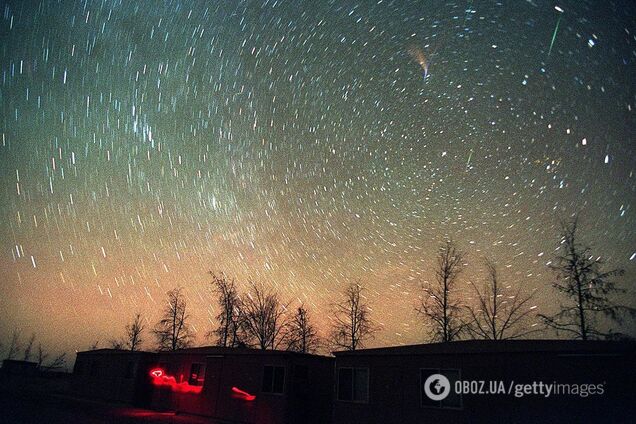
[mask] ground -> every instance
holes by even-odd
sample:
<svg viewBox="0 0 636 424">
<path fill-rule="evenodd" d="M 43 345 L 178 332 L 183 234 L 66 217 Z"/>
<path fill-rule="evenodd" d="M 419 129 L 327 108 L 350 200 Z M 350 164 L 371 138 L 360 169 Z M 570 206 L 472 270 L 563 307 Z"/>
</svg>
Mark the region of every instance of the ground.
<svg viewBox="0 0 636 424">
<path fill-rule="evenodd" d="M 11 391 L 1 390 L 0 395 L 0 424 L 39 424 L 43 423 L 52 424 L 109 424 L 113 423 L 134 424 L 140 423 L 173 424 L 187 423 L 198 424 L 221 424 L 216 421 L 200 417 L 163 412 L 158 412 L 136 408 L 121 404 L 112 404 L 75 398 L 59 394 L 46 394 L 34 392 Z"/>
</svg>

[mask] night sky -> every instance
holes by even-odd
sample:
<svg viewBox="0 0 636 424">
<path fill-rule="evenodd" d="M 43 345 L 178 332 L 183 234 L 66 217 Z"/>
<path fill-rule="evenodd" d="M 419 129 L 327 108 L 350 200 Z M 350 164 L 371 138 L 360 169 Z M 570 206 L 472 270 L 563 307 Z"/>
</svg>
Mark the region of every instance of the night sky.
<svg viewBox="0 0 636 424">
<path fill-rule="evenodd" d="M 151 325 L 158 320 L 167 289 L 184 286 L 198 343 L 202 344 L 218 307 L 210 292 L 209 270 L 274 286 L 286 299 L 305 302 L 324 331 L 330 305 L 349 282 L 359 281 L 366 287 L 373 318 L 382 328 L 370 346 L 422 342 L 426 333 L 414 311 L 422 283 L 434 279 L 435 256 L 441 242 L 451 236 L 468 255 L 459 286 L 468 293 L 468 281 L 482 282 L 485 256 L 495 260 L 506 283 L 537 291 L 537 312 L 553 312 L 557 301 L 548 264 L 559 242 L 559 220 L 580 212 L 582 238 L 611 266 L 627 269 L 621 286 L 633 290 L 620 301 L 634 304 L 636 268 L 636 119 L 636 4 L 632 1 L 354 1 L 18 0 L 1 3 L 0 34 L 0 270 L 0 334 L 5 340 L 14 328 L 36 336 L 52 350 L 85 350 L 94 341 L 118 337 L 136 312 L 141 312 Z"/>
</svg>

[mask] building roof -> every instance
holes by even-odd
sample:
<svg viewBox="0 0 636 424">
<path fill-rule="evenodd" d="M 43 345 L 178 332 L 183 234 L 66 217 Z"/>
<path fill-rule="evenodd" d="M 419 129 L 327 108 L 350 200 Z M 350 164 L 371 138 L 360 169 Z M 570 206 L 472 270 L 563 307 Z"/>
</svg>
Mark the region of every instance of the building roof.
<svg viewBox="0 0 636 424">
<path fill-rule="evenodd" d="M 296 352 L 279 350 L 266 350 L 247 348 L 236 348 L 212 346 L 203 346 L 174 350 L 176 351 L 160 351 L 156 352 L 140 351 L 131 352 L 130 350 L 126 350 L 105 348 L 79 352 L 77 353 L 83 355 L 116 354 L 135 354 L 140 355 L 144 354 L 149 355 L 204 355 L 208 356 L 221 355 L 270 355 L 301 356 L 325 358 L 327 356 L 300 353 Z"/>
<path fill-rule="evenodd" d="M 3 366 L 16 366 L 33 367 L 37 367 L 38 363 L 30 361 L 23 360 L 9 359 L 5 359 L 1 362 Z"/>
<path fill-rule="evenodd" d="M 281 350 L 266 350 L 250 348 L 239 348 L 210 346 L 203 346 L 201 347 L 197 347 L 181 349 L 174 351 L 162 351 L 157 353 L 162 354 L 169 354 L 173 355 L 184 354 L 192 354 L 213 356 L 214 355 L 273 355 L 294 356 L 325 357 L 321 355 L 308 354 Z"/>
<path fill-rule="evenodd" d="M 636 342 L 624 341 L 542 340 L 467 340 L 461 341 L 400 346 L 332 352 L 336 357 L 355 356 L 372 356 L 381 355 L 385 356 L 398 355 L 453 355 L 507 353 L 529 353 L 550 352 L 562 354 L 575 354 L 579 353 L 590 354 L 602 354 L 627 352 L 636 353 Z"/>
<path fill-rule="evenodd" d="M 154 352 L 142 351 L 131 351 L 127 349 L 120 349 L 102 348 L 99 349 L 95 349 L 84 351 L 76 352 L 79 354 L 136 354 L 134 355 L 150 354 Z"/>
</svg>

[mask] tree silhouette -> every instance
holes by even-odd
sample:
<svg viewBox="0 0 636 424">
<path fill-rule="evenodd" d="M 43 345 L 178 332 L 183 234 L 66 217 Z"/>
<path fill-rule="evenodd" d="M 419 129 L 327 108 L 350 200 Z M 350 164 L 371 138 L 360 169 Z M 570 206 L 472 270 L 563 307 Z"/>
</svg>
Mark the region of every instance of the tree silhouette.
<svg viewBox="0 0 636 424">
<path fill-rule="evenodd" d="M 124 344 L 123 340 L 117 339 L 111 339 L 109 343 L 110 343 L 110 347 L 113 349 L 119 350 L 123 350 L 124 348 Z"/>
<path fill-rule="evenodd" d="M 14 329 L 12 335 L 10 343 L 8 347 L 8 349 L 7 354 L 5 359 L 13 359 L 17 353 L 21 350 L 20 338 L 20 334 L 17 329 Z"/>
<path fill-rule="evenodd" d="M 131 323 L 126 325 L 124 338 L 120 340 L 116 339 L 110 341 L 112 349 L 136 351 L 140 350 L 140 347 L 143 342 L 142 334 L 145 330 L 145 326 L 141 317 L 141 314 L 137 313 Z"/>
<path fill-rule="evenodd" d="M 158 349 L 161 351 L 182 349 L 190 346 L 192 341 L 193 336 L 189 328 L 187 323 L 189 316 L 186 311 L 186 300 L 181 288 L 175 288 L 167 293 L 168 301 L 163 313 L 163 318 L 158 322 L 153 331 L 157 339 Z"/>
<path fill-rule="evenodd" d="M 467 306 L 469 320 L 466 326 L 467 332 L 474 338 L 497 340 L 521 338 L 537 331 L 537 329 L 528 329 L 524 327 L 525 321 L 533 312 L 534 308 L 529 305 L 534 296 L 534 292 L 528 295 L 521 293 L 521 287 L 511 294 L 500 282 L 496 266 L 493 262 L 487 259 L 486 266 L 488 275 L 482 291 L 474 283 L 470 283 L 476 295 L 477 306 Z"/>
<path fill-rule="evenodd" d="M 37 367 L 41 369 L 43 365 L 49 355 L 44 349 L 41 343 L 38 344 L 37 363 Z"/>
<path fill-rule="evenodd" d="M 143 341 L 142 335 L 145 330 L 145 326 L 142 319 L 140 314 L 136 313 L 134 320 L 126 326 L 126 342 L 125 347 L 132 351 L 138 351 Z"/>
<path fill-rule="evenodd" d="M 331 342 L 336 348 L 354 351 L 363 346 L 365 340 L 372 336 L 376 329 L 372 324 L 369 317 L 369 309 L 362 295 L 364 290 L 358 283 L 352 283 L 346 289 L 344 293 L 344 299 L 339 303 L 333 305 L 333 315 L 334 321 L 331 333 Z"/>
<path fill-rule="evenodd" d="M 461 318 L 462 305 L 456 297 L 456 290 L 457 278 L 463 269 L 464 254 L 457 247 L 453 241 L 449 240 L 441 247 L 437 260 L 436 279 L 434 283 L 427 286 L 421 286 L 424 294 L 416 310 L 431 326 L 431 339 L 434 341 L 449 342 L 457 339 L 464 330 L 464 323 Z"/>
<path fill-rule="evenodd" d="M 604 316 L 611 322 L 622 324 L 624 315 L 636 316 L 636 309 L 614 303 L 610 298 L 613 294 L 624 294 L 625 290 L 617 288 L 611 278 L 623 275 L 625 270 L 615 269 L 608 271 L 601 271 L 604 263 L 600 258 L 594 258 L 590 247 L 580 244 L 577 239 L 578 218 L 576 217 L 570 221 L 562 224 L 560 252 L 555 258 L 550 267 L 556 275 L 556 281 L 552 284 L 555 289 L 566 297 L 567 304 L 561 304 L 559 312 L 552 316 L 540 315 L 547 327 L 555 330 L 557 334 L 564 333 L 569 334 L 572 338 L 586 340 L 607 337 L 615 337 L 621 333 L 605 332 L 601 331 L 598 326 L 598 316 Z"/>
<path fill-rule="evenodd" d="M 304 305 L 300 305 L 296 310 L 295 314 L 290 318 L 285 336 L 286 350 L 304 353 L 313 353 L 319 348 L 320 340 L 314 327 L 311 322 L 309 313 Z"/>
<path fill-rule="evenodd" d="M 283 340 L 287 324 L 285 318 L 285 314 L 288 305 L 282 303 L 279 298 L 278 294 L 262 286 L 250 282 L 250 289 L 242 303 L 242 312 L 241 327 L 245 334 L 245 344 L 252 343 L 261 349 L 276 349 Z"/>
<path fill-rule="evenodd" d="M 63 352 L 57 356 L 49 363 L 45 365 L 41 365 L 40 368 L 41 369 L 45 371 L 55 371 L 64 368 L 66 364 L 66 352 Z"/>
<path fill-rule="evenodd" d="M 242 329 L 241 322 L 243 318 L 243 314 L 242 310 L 243 306 L 234 279 L 228 280 L 224 274 L 218 275 L 211 272 L 212 278 L 213 291 L 217 296 L 220 307 L 220 311 L 216 317 L 218 324 L 217 328 L 209 332 L 207 336 L 215 338 L 215 342 L 217 346 L 228 347 L 238 347 L 244 344 L 241 338 Z"/>
<path fill-rule="evenodd" d="M 29 361 L 31 357 L 33 345 L 35 341 L 35 333 L 32 333 L 31 337 L 30 337 L 25 346 L 23 352 L 23 360 L 25 361 Z"/>
</svg>

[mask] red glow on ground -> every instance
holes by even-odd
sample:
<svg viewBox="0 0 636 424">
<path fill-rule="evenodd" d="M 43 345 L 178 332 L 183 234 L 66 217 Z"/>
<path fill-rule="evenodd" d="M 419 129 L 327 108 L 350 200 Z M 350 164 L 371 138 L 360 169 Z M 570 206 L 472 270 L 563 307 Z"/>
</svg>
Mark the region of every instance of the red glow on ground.
<svg viewBox="0 0 636 424">
<path fill-rule="evenodd" d="M 233 397 L 241 399 L 248 401 L 253 401 L 257 397 L 235 387 L 232 387 Z"/>
<path fill-rule="evenodd" d="M 177 383 L 176 379 L 172 376 L 167 375 L 162 369 L 157 368 L 150 371 L 150 375 L 152 378 L 152 384 L 159 387 L 169 387 L 171 391 L 181 393 L 188 393 L 199 394 L 202 390 L 202 386 L 194 386 L 189 384 L 185 381 L 180 383 Z"/>
</svg>

